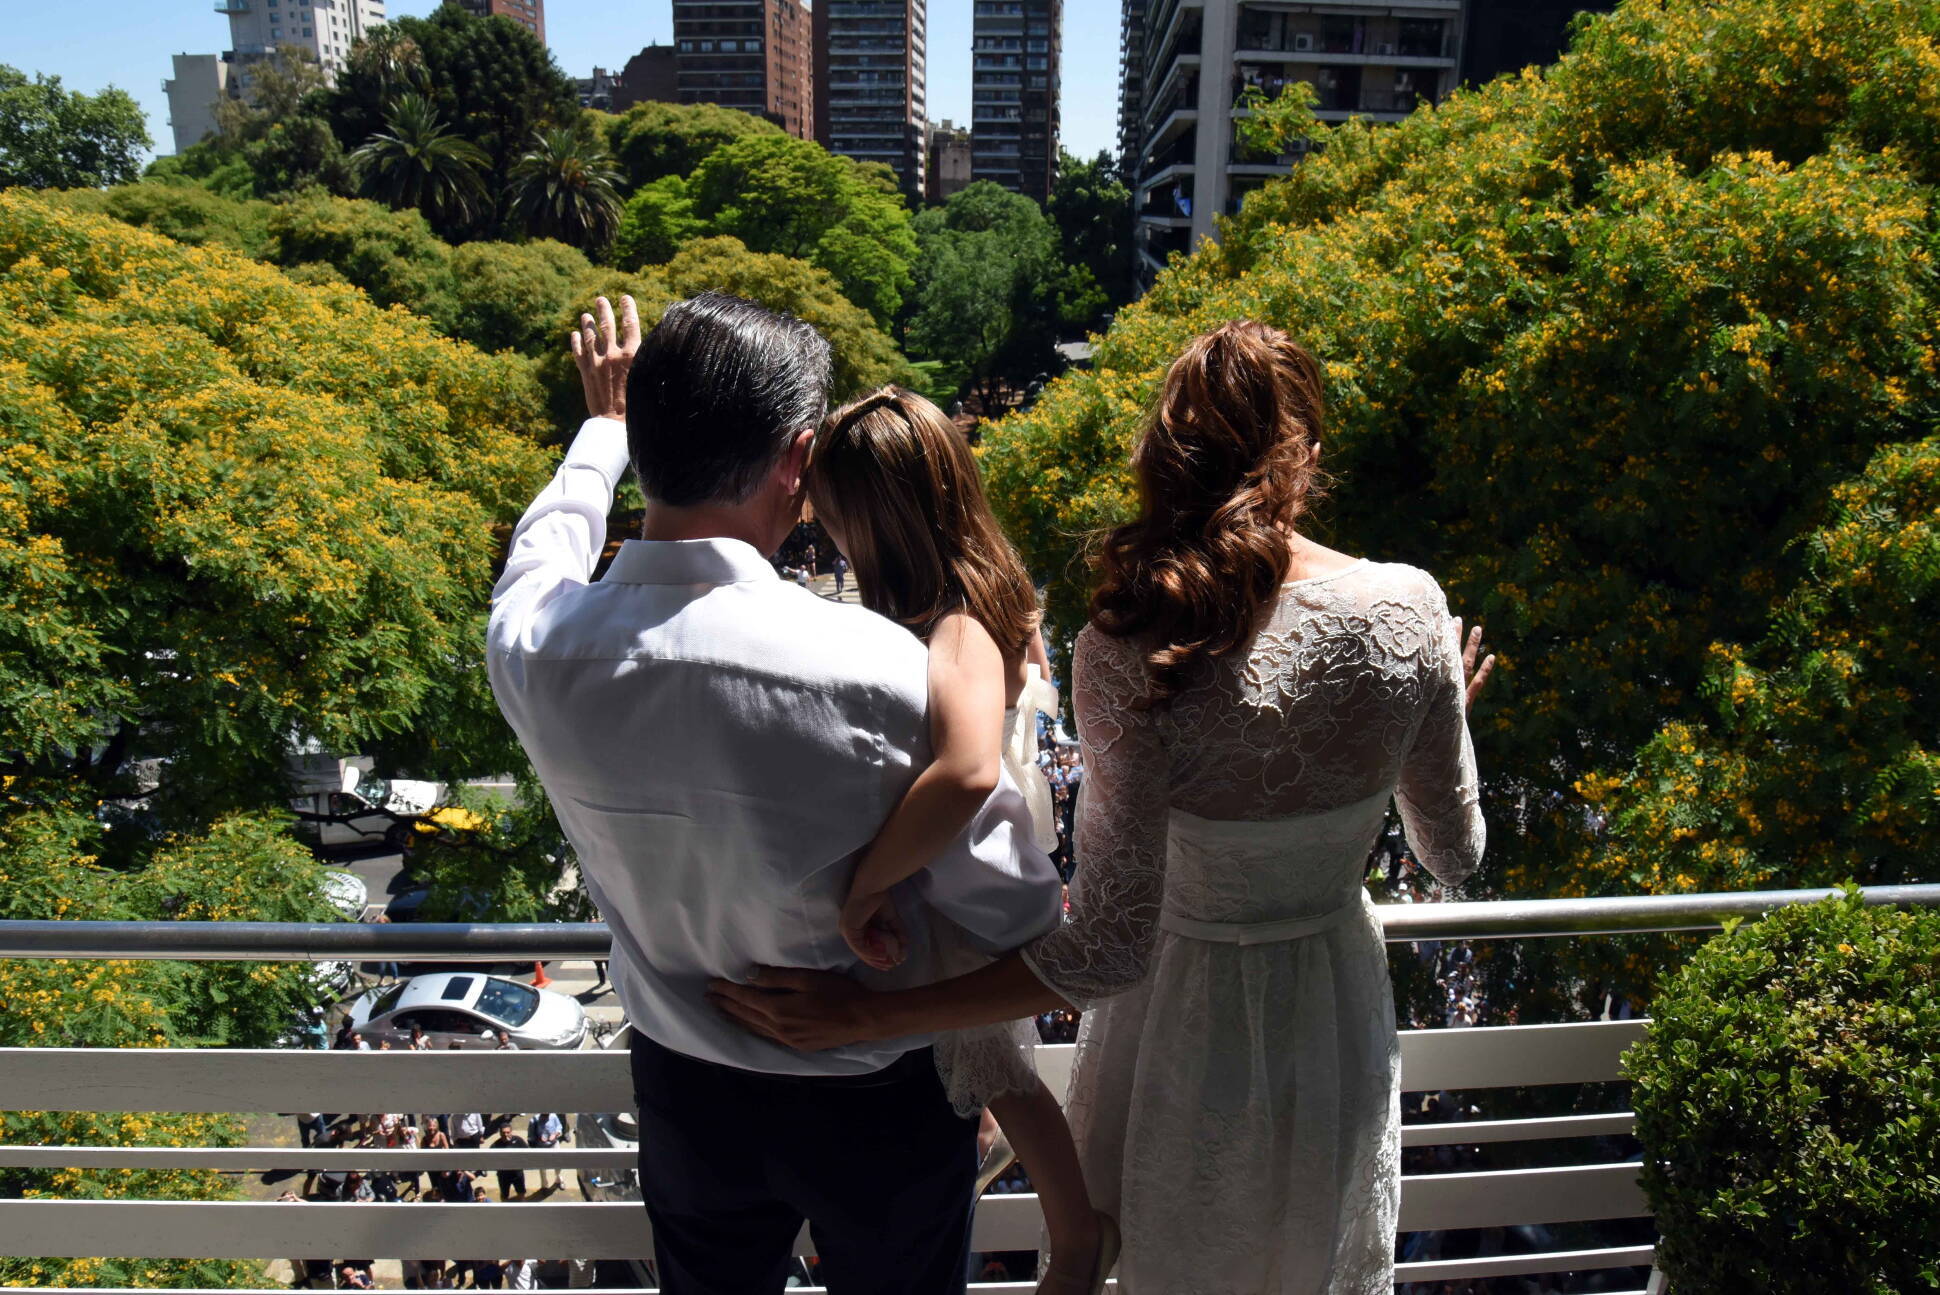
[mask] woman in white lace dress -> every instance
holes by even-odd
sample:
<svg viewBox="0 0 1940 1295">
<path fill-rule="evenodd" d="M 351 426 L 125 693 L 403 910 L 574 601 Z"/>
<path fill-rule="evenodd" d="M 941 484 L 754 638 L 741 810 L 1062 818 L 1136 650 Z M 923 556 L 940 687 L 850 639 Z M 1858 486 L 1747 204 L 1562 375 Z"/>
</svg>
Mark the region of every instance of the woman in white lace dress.
<svg viewBox="0 0 1940 1295">
<path fill-rule="evenodd" d="M 1073 689 L 1088 774 L 1079 809 L 1077 870 L 1065 925 L 993 966 L 924 989 L 873 995 L 835 977 L 770 971 L 728 1005 L 748 1025 L 801 1048 L 1004 1019 L 1065 1002 L 1086 1009 L 1067 1107 L 1095 1203 L 1121 1221 L 1120 1290 L 1138 1295 L 1389 1295 L 1399 1190 L 1398 1051 L 1384 946 L 1361 879 L 1390 798 L 1397 802 L 1416 857 L 1446 883 L 1461 881 L 1484 849 L 1458 629 L 1434 580 L 1417 569 L 1348 558 L 1303 538 L 1294 527 L 1317 474 L 1322 407 L 1319 365 L 1280 332 L 1244 322 L 1198 338 L 1174 364 L 1134 460 L 1144 503 L 1140 518 L 1108 538 L 1092 621 L 1076 642 Z"/>
</svg>

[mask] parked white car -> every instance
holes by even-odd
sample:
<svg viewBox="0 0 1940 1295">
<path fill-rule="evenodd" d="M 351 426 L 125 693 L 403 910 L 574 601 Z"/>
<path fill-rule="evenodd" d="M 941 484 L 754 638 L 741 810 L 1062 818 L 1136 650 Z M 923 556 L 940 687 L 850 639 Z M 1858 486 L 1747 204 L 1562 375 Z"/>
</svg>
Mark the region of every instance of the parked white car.
<svg viewBox="0 0 1940 1295">
<path fill-rule="evenodd" d="M 434 1048 L 444 1049 L 454 1042 L 465 1048 L 495 1047 L 491 1032 L 505 1030 L 519 1049 L 570 1050 L 583 1046 L 589 1027 L 584 1007 L 572 996 L 500 977 L 471 973 L 442 972 L 411 977 L 387 988 L 362 995 L 351 1007 L 350 1023 L 373 1047 L 387 1039 L 396 1046 L 408 1046 L 414 1026 L 423 1030 Z"/>
<path fill-rule="evenodd" d="M 445 792 L 443 784 L 433 781 L 378 778 L 351 766 L 345 766 L 339 791 L 314 790 L 292 797 L 290 804 L 299 815 L 298 829 L 322 849 L 384 844 L 401 852 L 413 838 L 415 820 L 432 809 Z"/>
</svg>

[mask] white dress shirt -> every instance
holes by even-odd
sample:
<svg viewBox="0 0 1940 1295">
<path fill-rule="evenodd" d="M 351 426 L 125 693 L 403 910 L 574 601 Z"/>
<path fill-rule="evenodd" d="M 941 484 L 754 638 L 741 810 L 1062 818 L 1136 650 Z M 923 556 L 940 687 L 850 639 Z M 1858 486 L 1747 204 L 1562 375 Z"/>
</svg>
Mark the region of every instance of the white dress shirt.
<svg viewBox="0 0 1940 1295">
<path fill-rule="evenodd" d="M 588 583 L 604 541 L 613 492 L 629 464 L 623 424 L 592 418 L 516 529 L 492 607 L 486 663 L 499 704 L 532 759 L 614 940 L 610 976 L 630 1022 L 657 1043 L 692 1057 L 756 1071 L 798 1074 L 865 1074 L 928 1042 L 927 1036 L 800 1054 L 743 1031 L 702 999 L 709 978 L 743 979 L 755 964 L 849 971 L 878 988 L 933 979 L 928 932 L 932 908 L 992 953 L 1012 948 L 1057 926 L 1060 915 L 1059 876 L 1033 844 L 1023 794 L 1006 778 L 956 843 L 896 893 L 912 941 L 909 961 L 885 977 L 860 966 L 840 936 L 839 914 L 856 860 L 929 758 L 926 650 L 914 636 L 886 619 L 782 581 L 755 548 L 733 539 L 625 543 L 600 582 Z"/>
</svg>

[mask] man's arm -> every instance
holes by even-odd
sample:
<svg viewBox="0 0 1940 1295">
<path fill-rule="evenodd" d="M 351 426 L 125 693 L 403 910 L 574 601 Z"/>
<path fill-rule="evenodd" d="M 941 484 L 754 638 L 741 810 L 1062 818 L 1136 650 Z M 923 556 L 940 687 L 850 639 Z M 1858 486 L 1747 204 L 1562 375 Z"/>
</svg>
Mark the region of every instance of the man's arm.
<svg viewBox="0 0 1940 1295">
<path fill-rule="evenodd" d="M 528 619 L 565 587 L 587 583 L 606 540 L 606 518 L 615 492 L 629 462 L 624 418 L 626 376 L 641 341 L 637 309 L 632 297 L 622 297 L 622 316 L 617 328 L 610 303 L 603 297 L 596 302 L 597 315 L 582 314 L 580 328 L 572 336 L 572 350 L 580 371 L 590 417 L 574 440 L 554 478 L 530 506 L 514 530 L 503 575 L 495 586 L 489 640 L 495 655 L 514 651 Z"/>
</svg>

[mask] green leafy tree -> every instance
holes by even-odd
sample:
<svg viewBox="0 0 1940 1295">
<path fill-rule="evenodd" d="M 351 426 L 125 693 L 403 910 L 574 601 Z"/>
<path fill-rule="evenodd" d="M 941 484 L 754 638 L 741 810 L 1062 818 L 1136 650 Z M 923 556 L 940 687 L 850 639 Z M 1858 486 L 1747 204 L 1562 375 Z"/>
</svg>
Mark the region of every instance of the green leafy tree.
<svg viewBox="0 0 1940 1295">
<path fill-rule="evenodd" d="M 0 484 L 9 505 L 0 515 L 0 752 L 15 809 L 139 802 L 136 845 L 116 851 L 136 865 L 172 833 L 198 833 L 233 811 L 286 810 L 285 753 L 302 737 L 333 750 L 372 752 L 388 768 L 447 780 L 515 766 L 517 748 L 496 712 L 476 659 L 494 550 L 491 525 L 511 520 L 543 477 L 538 402 L 524 360 L 480 355 L 346 288 L 300 288 L 276 270 L 213 247 L 184 248 L 138 229 L 0 193 L 0 416 L 11 448 Z"/>
<path fill-rule="evenodd" d="M 621 207 L 615 184 L 619 177 L 604 144 L 593 133 L 573 127 L 550 127 L 539 132 L 511 172 L 511 201 L 514 216 L 529 236 L 552 238 L 589 251 L 599 251 L 611 242 L 619 224 Z"/>
<path fill-rule="evenodd" d="M 1940 427 L 1928 439 L 1882 448 L 1859 476 L 1835 489 L 1827 522 L 1803 539 L 1806 572 L 1774 610 L 1765 639 L 1751 647 L 1714 645 L 1700 692 L 1707 706 L 1659 731 L 1626 770 L 1579 779 L 1577 788 L 1608 817 L 1608 834 L 1574 861 L 1581 890 L 1637 890 L 1668 893 L 1764 886 L 1907 883 L 1931 876 L 1929 853 L 1940 816 L 1940 698 L 1931 682 L 1940 675 L 1940 651 L 1924 628 L 1940 617 Z"/>
<path fill-rule="evenodd" d="M 846 296 L 886 328 L 896 315 L 911 284 L 911 265 L 918 251 L 902 196 L 883 186 L 879 172 L 829 152 L 815 143 L 780 134 L 756 134 L 725 144 L 711 152 L 689 178 L 694 212 L 711 234 L 731 235 L 751 249 L 807 260 L 834 275 Z"/>
<path fill-rule="evenodd" d="M 129 94 L 111 86 L 94 96 L 62 89 L 60 77 L 29 76 L 10 66 L 0 63 L 0 186 L 43 188 L 101 187 L 133 180 L 140 173 L 140 155 L 151 143 L 142 111 Z"/>
<path fill-rule="evenodd" d="M 629 193 L 663 178 L 688 176 L 718 147 L 751 136 L 779 136 L 784 133 L 776 124 L 748 113 L 711 104 L 679 104 L 652 101 L 635 104 L 623 114 L 591 114 L 604 131 L 610 149 L 623 174 L 622 188 Z"/>
<path fill-rule="evenodd" d="M 1061 153 L 1059 169 L 1045 211 L 1059 231 L 1064 262 L 1086 268 L 1114 308 L 1133 296 L 1133 199 L 1111 154 L 1102 151 L 1089 162 Z"/>
<path fill-rule="evenodd" d="M 148 173 L 159 178 L 191 178 L 231 196 L 277 198 L 315 187 L 343 195 L 353 191 L 349 161 L 322 112 L 329 79 L 308 50 L 285 44 L 274 57 L 253 64 L 248 98 L 223 98 L 215 104 L 216 133 L 195 145 L 191 151 L 202 155 L 162 167 L 151 165 Z M 240 173 L 247 173 L 247 184 L 239 183 Z"/>
<path fill-rule="evenodd" d="M 1932 225 L 1940 159 L 1940 83 L 1931 10 L 1882 0 L 1635 0 L 1577 25 L 1572 50 L 1553 67 L 1463 92 L 1396 125 L 1314 128 L 1318 154 L 1252 195 L 1215 244 L 1176 264 L 1102 338 L 1093 370 L 1057 382 L 1033 410 L 989 429 L 983 461 L 997 506 L 1035 569 L 1053 580 L 1053 616 L 1067 633 L 1083 616 L 1078 536 L 1125 515 L 1133 500 L 1127 453 L 1165 368 L 1187 339 L 1233 317 L 1255 317 L 1288 330 L 1324 360 L 1330 390 L 1324 461 L 1339 482 L 1319 521 L 1333 544 L 1433 569 L 1459 609 L 1486 622 L 1504 652 L 1496 694 L 1475 721 L 1493 835 L 1480 887 L 1521 895 L 1565 891 L 1597 816 L 1577 780 L 1623 768 L 1668 725 L 1712 721 L 1705 685 L 1716 643 L 1760 643 L 1809 565 L 1803 538 L 1823 525 L 1838 489 L 1883 448 L 1930 436 L 1940 404 Z M 1902 729 L 1846 729 L 1860 753 L 1844 774 L 1891 766 Z"/>
<path fill-rule="evenodd" d="M 644 328 L 650 329 L 670 303 L 710 290 L 727 292 L 795 316 L 814 326 L 830 343 L 833 354 L 834 394 L 837 400 L 892 382 L 908 384 L 918 379 L 891 339 L 848 299 L 831 275 L 805 262 L 780 255 L 753 252 L 734 238 L 719 236 L 694 241 L 667 263 L 634 274 L 602 269 L 580 284 L 549 328 L 548 338 L 556 339 L 540 360 L 540 371 L 557 427 L 574 428 L 585 415 L 576 372 L 565 342 L 586 303 L 601 294 L 616 302 L 623 292 L 635 296 Z"/>
<path fill-rule="evenodd" d="M 224 197 L 197 184 L 146 181 L 141 183 L 120 185 L 104 190 L 69 190 L 48 196 L 71 208 L 102 214 L 188 245 L 221 245 L 261 260 L 266 255 L 268 219 L 274 209 L 268 202 Z"/>
<path fill-rule="evenodd" d="M 1021 386 L 1039 372 L 1055 372 L 1061 366 L 1054 349 L 1061 329 L 1080 325 L 1101 307 L 1104 300 L 1086 268 L 1063 263 L 1058 232 L 1034 201 L 985 180 L 967 186 L 942 207 L 923 211 L 915 220 L 920 252 L 905 336 L 914 354 L 953 360 L 988 409 L 998 398 L 1002 385 Z"/>
<path fill-rule="evenodd" d="M 420 211 L 442 229 L 462 228 L 478 221 L 490 201 L 484 177 L 490 160 L 478 146 L 454 133 L 440 118 L 432 101 L 411 92 L 398 97 L 387 115 L 385 129 L 373 135 L 350 156 L 351 172 L 363 193 L 396 208 Z"/>
<path fill-rule="evenodd" d="M 678 175 L 666 175 L 639 186 L 626 203 L 611 253 L 613 263 L 629 270 L 667 262 L 686 244 L 705 235 L 707 226 L 695 213 L 687 181 Z"/>
<path fill-rule="evenodd" d="M 549 126 L 574 124 L 580 116 L 576 90 L 534 34 L 509 18 L 476 16 L 457 5 L 439 5 L 425 18 L 399 17 L 379 29 L 384 41 L 364 54 L 377 32 L 357 44 L 328 101 L 328 117 L 345 147 L 357 147 L 384 129 L 393 102 L 408 92 L 426 98 L 453 134 L 484 152 L 483 177 L 488 203 L 481 205 L 472 224 L 439 224 L 440 232 L 451 237 L 489 236 L 506 227 L 510 173 L 538 131 Z"/>
<path fill-rule="evenodd" d="M 450 260 L 454 306 L 450 333 L 486 351 L 513 350 L 533 356 L 561 340 L 547 331 L 557 317 L 576 302 L 575 290 L 592 272 L 591 262 L 576 249 L 549 239 L 525 243 L 473 242 L 455 249 Z"/>
<path fill-rule="evenodd" d="M 256 196 L 255 176 L 239 151 L 225 147 L 216 136 L 211 135 L 175 154 L 160 156 L 151 161 L 142 173 L 144 178 L 167 184 L 204 188 L 220 197 L 246 200 Z"/>
<path fill-rule="evenodd" d="M 343 281 L 364 290 L 378 305 L 401 305 L 437 323 L 441 329 L 451 326 L 455 313 L 452 249 L 434 236 L 422 215 L 412 210 L 393 211 L 373 202 L 313 195 L 272 208 L 267 224 L 266 260 L 287 268 L 320 265 L 331 267 L 335 274 L 308 278 L 316 282 Z"/>
</svg>

